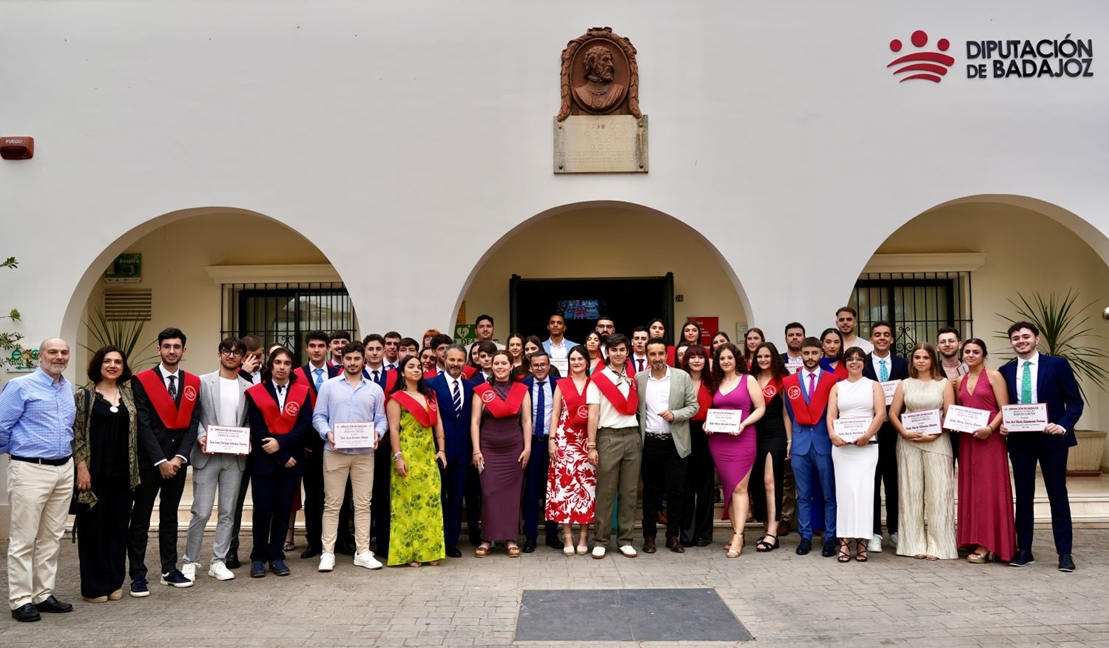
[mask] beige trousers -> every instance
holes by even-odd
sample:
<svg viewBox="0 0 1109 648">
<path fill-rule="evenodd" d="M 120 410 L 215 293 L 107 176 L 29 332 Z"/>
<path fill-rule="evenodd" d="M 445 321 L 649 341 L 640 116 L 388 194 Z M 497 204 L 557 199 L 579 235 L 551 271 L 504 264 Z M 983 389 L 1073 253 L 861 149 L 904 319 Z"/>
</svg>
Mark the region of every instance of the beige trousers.
<svg viewBox="0 0 1109 648">
<path fill-rule="evenodd" d="M 374 470 L 374 452 L 359 454 L 346 454 L 325 449 L 323 458 L 324 480 L 324 508 L 321 541 L 323 553 L 334 553 L 340 509 L 343 503 L 348 476 L 352 484 L 356 551 L 360 554 L 370 550 L 370 511 Z"/>
<path fill-rule="evenodd" d="M 74 485 L 74 466 L 72 460 L 61 466 L 47 466 L 12 460 L 8 466 L 7 481 L 11 511 L 10 535 L 7 567 L 10 606 L 13 610 L 27 603 L 40 603 L 53 595 L 61 539 L 64 533 Z"/>
<path fill-rule="evenodd" d="M 611 524 L 614 504 L 617 508 L 617 546 L 632 545 L 634 523 L 642 456 L 642 444 L 638 428 L 631 427 L 622 429 L 599 428 L 596 439 L 599 461 L 596 477 L 596 506 L 594 532 L 596 545 L 607 546 L 612 531 Z"/>
</svg>

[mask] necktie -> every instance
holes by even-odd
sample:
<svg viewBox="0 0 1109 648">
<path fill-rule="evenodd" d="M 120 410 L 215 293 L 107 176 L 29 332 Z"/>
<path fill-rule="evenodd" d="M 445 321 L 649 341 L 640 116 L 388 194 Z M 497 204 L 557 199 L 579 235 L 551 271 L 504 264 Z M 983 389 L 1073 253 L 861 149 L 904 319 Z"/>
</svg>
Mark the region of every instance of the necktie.
<svg viewBox="0 0 1109 648">
<path fill-rule="evenodd" d="M 879 376 L 880 382 L 885 382 L 889 380 L 889 371 L 885 359 L 880 359 L 879 362 L 880 369 L 879 370 Z"/>
<path fill-rule="evenodd" d="M 324 369 L 314 369 L 315 379 L 315 385 L 317 392 L 318 392 L 324 381 L 323 377 Z"/>
<path fill-rule="evenodd" d="M 1025 361 L 1023 365 L 1021 383 L 1021 392 L 1020 396 L 1021 404 L 1032 404 L 1032 390 L 1031 361 Z"/>
<path fill-rule="evenodd" d="M 809 386 L 808 391 L 811 398 L 815 390 L 815 373 L 809 373 L 808 376 L 809 382 Z"/>
<path fill-rule="evenodd" d="M 544 414 L 545 410 L 545 389 L 546 381 L 536 381 L 537 395 L 536 413 L 534 419 L 534 428 L 533 433 L 537 436 L 541 438 L 545 436 L 545 418 Z"/>
<path fill-rule="evenodd" d="M 452 397 L 455 413 L 460 415 L 462 407 L 462 399 L 458 385 L 459 381 L 457 379 L 452 381 Z"/>
<path fill-rule="evenodd" d="M 173 375 L 168 376 L 169 384 L 168 390 L 170 395 L 172 399 L 176 401 L 177 397 L 176 377 L 177 376 Z"/>
<path fill-rule="evenodd" d="M 637 371 L 643 371 L 643 359 L 637 359 Z"/>
<path fill-rule="evenodd" d="M 376 383 L 380 384 L 379 375 L 380 377 L 380 370 L 375 370 L 372 372 L 373 376 L 373 381 Z"/>
</svg>

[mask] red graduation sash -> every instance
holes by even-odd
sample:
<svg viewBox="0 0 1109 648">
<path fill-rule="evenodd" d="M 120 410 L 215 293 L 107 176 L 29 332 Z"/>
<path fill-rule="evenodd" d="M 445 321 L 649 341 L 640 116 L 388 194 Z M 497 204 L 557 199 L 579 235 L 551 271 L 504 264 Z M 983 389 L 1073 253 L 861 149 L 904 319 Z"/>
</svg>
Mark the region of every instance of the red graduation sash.
<svg viewBox="0 0 1109 648">
<path fill-rule="evenodd" d="M 523 402 L 524 397 L 528 392 L 527 386 L 522 383 L 513 383 L 505 399 L 498 397 L 490 383 L 484 383 L 474 386 L 473 391 L 480 397 L 486 408 L 497 418 L 503 418 L 517 414 Z"/>
<path fill-rule="evenodd" d="M 572 426 L 580 427 L 586 425 L 588 421 L 588 407 L 586 403 L 585 390 L 579 393 L 572 377 L 559 379 L 556 384 L 561 391 L 564 408 L 568 415 L 568 423 Z"/>
<path fill-rule="evenodd" d="M 139 373 L 135 376 L 143 386 L 150 402 L 166 428 L 174 430 L 188 428 L 200 389 L 200 380 L 197 376 L 180 370 L 182 393 L 179 407 L 170 396 L 163 377 L 152 368 Z"/>
<path fill-rule="evenodd" d="M 595 372 L 590 379 L 618 412 L 625 415 L 636 415 L 638 408 L 638 391 L 633 379 L 625 377 L 630 383 L 628 395 L 624 396 L 608 376 L 602 372 Z"/>
<path fill-rule="evenodd" d="M 477 369 L 470 365 L 464 365 L 462 372 L 462 376 L 467 379 L 471 378 L 477 373 Z"/>
<path fill-rule="evenodd" d="M 266 388 L 265 383 L 261 383 L 248 388 L 246 392 L 262 414 L 269 432 L 282 436 L 292 430 L 296 423 L 300 409 L 307 403 L 310 397 L 310 388 L 298 381 L 290 382 L 286 387 L 288 391 L 285 400 L 285 407 L 280 409 L 276 400 Z"/>
<path fill-rule="evenodd" d="M 414 397 L 403 391 L 398 391 L 391 394 L 389 397 L 395 400 L 417 420 L 423 427 L 433 427 L 436 423 L 438 419 L 438 410 L 436 401 L 434 394 L 428 399 L 426 408 L 417 401 Z"/>
<path fill-rule="evenodd" d="M 774 398 L 781 391 L 783 386 L 781 377 L 774 376 L 763 389 L 763 393 L 765 401 L 768 402 Z"/>
<path fill-rule="evenodd" d="M 837 381 L 833 373 L 822 370 L 813 394 L 810 394 L 810 400 L 806 404 L 800 383 L 804 370 L 799 370 L 798 372 L 782 379 L 782 389 L 790 403 L 798 423 L 802 425 L 811 426 L 816 425 L 825 417 L 830 391 Z"/>
</svg>

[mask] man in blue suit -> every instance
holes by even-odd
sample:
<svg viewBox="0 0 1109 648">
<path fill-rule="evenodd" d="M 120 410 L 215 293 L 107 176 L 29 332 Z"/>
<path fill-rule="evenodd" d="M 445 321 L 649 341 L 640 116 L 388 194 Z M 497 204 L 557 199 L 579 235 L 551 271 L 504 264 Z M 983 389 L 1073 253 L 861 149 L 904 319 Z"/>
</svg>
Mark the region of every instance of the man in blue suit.
<svg viewBox="0 0 1109 648">
<path fill-rule="evenodd" d="M 533 429 L 532 450 L 525 472 L 523 511 L 525 542 L 522 550 L 526 553 L 534 553 L 537 543 L 539 520 L 545 517 L 542 502 L 545 498 L 549 467 L 548 443 L 550 439 L 550 422 L 553 402 L 554 382 L 549 375 L 551 368 L 550 359 L 545 351 L 537 351 L 529 358 L 531 374 L 524 382 L 531 396 Z M 545 545 L 561 550 L 562 544 L 558 538 L 558 523 L 547 521 L 545 525 Z"/>
<path fill-rule="evenodd" d="M 823 493 L 825 531 L 822 555 L 829 558 L 835 554 L 836 519 L 836 500 L 833 463 L 831 457 L 832 446 L 827 427 L 827 408 L 830 391 L 837 381 L 833 373 L 820 370 L 819 364 L 824 354 L 822 344 L 817 338 L 808 337 L 801 343 L 802 369 L 783 379 L 786 409 L 791 420 L 793 431 L 790 458 L 797 490 L 797 514 L 800 542 L 796 550 L 797 555 L 808 555 L 812 546 L 812 501 L 817 493 Z"/>
<path fill-rule="evenodd" d="M 887 418 L 878 431 L 879 458 L 875 472 L 873 539 L 868 545 L 868 551 L 877 553 L 882 551 L 882 485 L 885 484 L 886 506 L 886 525 L 890 535 L 891 544 L 896 547 L 897 543 L 899 506 L 898 489 L 897 445 L 899 434 L 889 421 L 887 400 Z M 892 324 L 880 320 L 871 325 L 873 351 L 868 353 L 863 372 L 865 377 L 880 382 L 900 381 L 909 378 L 909 365 L 908 360 L 891 352 L 893 341 Z"/>
<path fill-rule="evenodd" d="M 475 469 L 471 466 L 472 444 L 470 432 L 471 406 L 473 394 L 472 384 L 461 377 L 467 355 L 466 350 L 460 344 L 451 344 L 445 354 L 445 371 L 440 375 L 427 379 L 426 383 L 435 392 L 444 429 L 447 465 L 443 472 L 442 486 L 444 502 L 443 506 L 446 553 L 448 557 L 462 557 L 458 545 L 461 533 L 461 519 L 463 500 L 465 500 L 470 540 L 475 547 L 481 544 L 479 529 L 480 511 L 480 484 Z"/>
<path fill-rule="evenodd" d="M 1066 469 L 1069 447 L 1077 444 L 1074 429 L 1083 411 L 1083 400 L 1072 368 L 1065 358 L 1040 354 L 1037 349 L 1039 334 L 1037 327 L 1029 322 L 1017 322 L 1008 328 L 1009 341 L 1017 355 L 1016 359 L 1001 367 L 1000 371 L 1008 387 L 1010 402 L 1014 404 L 1046 403 L 1048 423 L 1042 432 L 1009 433 L 1005 424 L 1001 425 L 1001 433 L 1007 437 L 1016 494 L 1016 517 L 1017 553 L 1009 566 L 1022 567 L 1034 562 L 1031 547 L 1033 538 L 1035 479 L 1036 465 L 1039 461 L 1050 504 L 1054 539 L 1059 559 L 1059 571 L 1073 572 L 1075 567 L 1072 557 L 1072 523 L 1066 483 Z"/>
</svg>

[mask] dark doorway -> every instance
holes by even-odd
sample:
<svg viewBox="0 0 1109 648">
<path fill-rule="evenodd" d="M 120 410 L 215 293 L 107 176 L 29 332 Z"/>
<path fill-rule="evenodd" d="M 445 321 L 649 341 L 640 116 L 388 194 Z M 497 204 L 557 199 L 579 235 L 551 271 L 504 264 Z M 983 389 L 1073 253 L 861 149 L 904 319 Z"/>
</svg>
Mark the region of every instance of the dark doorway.
<svg viewBox="0 0 1109 648">
<path fill-rule="evenodd" d="M 673 337 L 674 298 L 673 273 L 658 277 L 587 279 L 526 279 L 514 274 L 510 280 L 510 311 L 511 329 L 526 336 L 534 334 L 545 340 L 548 336 L 546 328 L 550 315 L 561 312 L 567 323 L 566 338 L 581 344 L 587 333 L 592 330 L 599 315 L 606 315 L 615 321 L 617 331 L 630 336 L 634 327 L 647 324 L 653 318 L 661 318 L 666 325 L 668 343 L 672 343 Z"/>
</svg>

